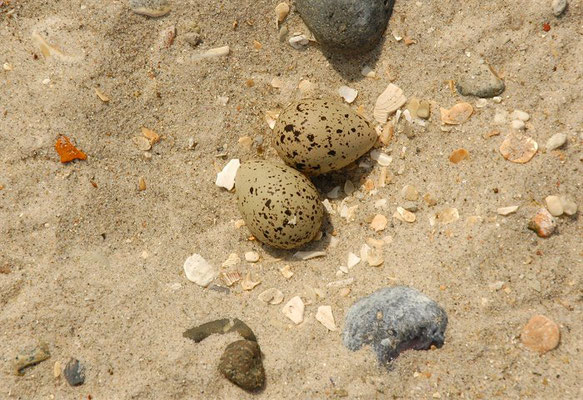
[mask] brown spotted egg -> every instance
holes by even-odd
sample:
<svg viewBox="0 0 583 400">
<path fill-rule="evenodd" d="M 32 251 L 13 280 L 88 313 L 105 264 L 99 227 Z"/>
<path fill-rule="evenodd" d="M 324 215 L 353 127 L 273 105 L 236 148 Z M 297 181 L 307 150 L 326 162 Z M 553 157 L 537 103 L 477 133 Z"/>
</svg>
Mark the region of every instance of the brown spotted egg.
<svg viewBox="0 0 583 400">
<path fill-rule="evenodd" d="M 305 99 L 288 106 L 279 116 L 274 131 L 273 145 L 281 158 L 289 165 L 296 169 L 309 175 L 317 175 L 340 169 L 355 161 L 367 152 L 375 143 L 377 139 L 377 134 L 369 122 L 346 105 L 335 100 L 319 99 Z"/>
<path fill-rule="evenodd" d="M 262 242 L 277 248 L 289 249 L 298 247 L 312 240 L 320 230 L 324 214 L 317 190 L 307 177 L 287 165 L 279 165 L 264 161 L 252 161 L 242 164 L 237 173 L 235 182 L 238 206 L 246 225 L 254 236 Z"/>
</svg>

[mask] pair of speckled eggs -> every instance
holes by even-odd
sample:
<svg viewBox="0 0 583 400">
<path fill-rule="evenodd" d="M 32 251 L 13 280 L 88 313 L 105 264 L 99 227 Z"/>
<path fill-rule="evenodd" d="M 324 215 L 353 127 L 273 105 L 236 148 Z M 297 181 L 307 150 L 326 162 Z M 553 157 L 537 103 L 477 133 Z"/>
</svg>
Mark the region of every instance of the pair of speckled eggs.
<svg viewBox="0 0 583 400">
<path fill-rule="evenodd" d="M 239 210 L 249 230 L 260 241 L 277 248 L 288 249 L 299 247 L 313 240 L 320 230 L 323 221 L 324 211 L 316 188 L 307 176 L 314 176 L 341 169 L 364 155 L 376 142 L 377 134 L 369 122 L 344 104 L 333 100 L 319 99 L 305 99 L 291 104 L 281 113 L 274 128 L 272 144 L 279 155 L 287 165 L 280 165 L 265 161 L 252 161 L 242 164 L 237 174 L 235 183 Z"/>
</svg>

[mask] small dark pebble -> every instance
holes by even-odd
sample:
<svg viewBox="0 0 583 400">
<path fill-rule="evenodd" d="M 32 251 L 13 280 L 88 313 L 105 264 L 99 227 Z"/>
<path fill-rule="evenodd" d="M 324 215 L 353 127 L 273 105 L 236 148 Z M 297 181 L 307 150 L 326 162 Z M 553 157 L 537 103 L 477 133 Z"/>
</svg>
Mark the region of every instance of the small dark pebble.
<svg viewBox="0 0 583 400">
<path fill-rule="evenodd" d="M 63 372 L 66 379 L 68 383 L 72 386 L 78 386 L 83 384 L 85 380 L 85 367 L 81 364 L 79 360 L 75 359 L 71 359 L 67 364 Z"/>
<path fill-rule="evenodd" d="M 433 345 L 440 348 L 444 343 L 444 336 L 448 321 L 446 312 L 435 302 L 423 294 L 414 289 L 402 286 L 381 289 L 366 297 L 358 300 L 349 310 L 346 316 L 343 334 L 343 343 L 349 350 L 356 351 L 366 344 L 372 346 L 380 363 L 387 364 L 393 360 L 403 351 L 410 349 L 421 350 L 428 349 Z"/>
<path fill-rule="evenodd" d="M 265 373 L 262 361 L 260 348 L 256 341 L 246 340 L 238 340 L 228 345 L 220 359 L 219 370 L 228 380 L 247 391 L 254 392 L 262 389 L 265 383 Z"/>
</svg>

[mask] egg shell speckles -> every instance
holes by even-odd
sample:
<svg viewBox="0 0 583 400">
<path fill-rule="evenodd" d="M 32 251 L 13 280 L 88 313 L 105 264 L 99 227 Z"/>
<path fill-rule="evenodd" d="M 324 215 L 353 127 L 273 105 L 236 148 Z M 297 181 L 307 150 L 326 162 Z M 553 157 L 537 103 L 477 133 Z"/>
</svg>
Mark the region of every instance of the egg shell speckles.
<svg viewBox="0 0 583 400">
<path fill-rule="evenodd" d="M 317 190 L 307 177 L 290 167 L 283 165 L 279 165 L 264 161 L 251 161 L 241 165 L 237 174 L 235 184 L 239 209 L 246 225 L 254 236 L 262 242 L 277 248 L 290 249 L 298 247 L 311 241 L 320 230 L 324 214 Z"/>
<path fill-rule="evenodd" d="M 355 161 L 367 152 L 373 146 L 377 139 L 377 134 L 369 122 L 350 108 L 338 101 L 325 99 L 305 99 L 290 105 L 281 113 L 275 126 L 273 144 L 276 150 L 285 163 L 309 175 L 317 175 L 340 169 Z"/>
</svg>

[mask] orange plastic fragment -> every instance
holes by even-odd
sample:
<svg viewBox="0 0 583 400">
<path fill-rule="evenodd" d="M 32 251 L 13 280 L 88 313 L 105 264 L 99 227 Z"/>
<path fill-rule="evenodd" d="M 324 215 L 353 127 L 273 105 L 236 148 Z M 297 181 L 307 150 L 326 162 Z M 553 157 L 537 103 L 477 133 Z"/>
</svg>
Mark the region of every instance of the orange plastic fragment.
<svg viewBox="0 0 583 400">
<path fill-rule="evenodd" d="M 73 145 L 68 137 L 64 135 L 60 135 L 55 144 L 55 149 L 59 155 L 61 163 L 67 163 L 77 159 L 82 160 L 86 160 L 87 156 L 84 152 L 78 149 Z"/>
</svg>

